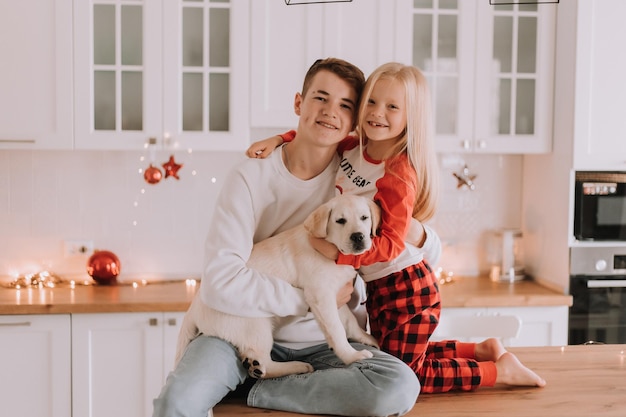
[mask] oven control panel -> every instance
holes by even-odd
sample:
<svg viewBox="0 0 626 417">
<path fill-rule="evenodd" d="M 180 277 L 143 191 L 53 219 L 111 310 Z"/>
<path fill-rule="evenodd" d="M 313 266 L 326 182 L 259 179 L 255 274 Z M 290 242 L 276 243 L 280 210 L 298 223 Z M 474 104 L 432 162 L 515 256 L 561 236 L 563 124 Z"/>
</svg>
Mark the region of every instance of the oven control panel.
<svg viewBox="0 0 626 417">
<path fill-rule="evenodd" d="M 592 247 L 587 246 L 583 247 L 570 247 L 570 275 L 626 275 L 626 246 L 612 247 Z"/>
</svg>

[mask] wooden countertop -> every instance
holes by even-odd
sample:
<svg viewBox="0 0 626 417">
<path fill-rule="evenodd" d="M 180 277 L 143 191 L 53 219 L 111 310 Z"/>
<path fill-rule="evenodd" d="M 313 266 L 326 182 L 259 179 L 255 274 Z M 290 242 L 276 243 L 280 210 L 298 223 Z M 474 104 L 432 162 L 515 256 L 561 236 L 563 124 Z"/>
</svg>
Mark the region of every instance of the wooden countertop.
<svg viewBox="0 0 626 417">
<path fill-rule="evenodd" d="M 52 289 L 46 288 L 27 288 L 18 290 L 10 288 L 0 288 L 0 314 L 47 314 L 92 313 L 179 311 L 183 312 L 187 310 L 199 285 L 188 285 L 185 280 L 174 282 L 156 283 L 144 285 L 140 284 L 136 287 L 129 285 L 116 285 L 108 286 L 90 285 L 86 286 L 76 285 L 74 289 L 65 286 Z"/>
<path fill-rule="evenodd" d="M 480 388 L 473 392 L 457 392 L 441 394 L 420 394 L 415 406 L 405 417 L 505 416 L 510 417 L 546 416 L 551 417 L 626 417 L 626 345 L 590 345 L 583 346 L 510 348 L 522 362 L 546 379 L 548 385 L 543 388 L 515 388 L 500 386 L 489 388 Z M 237 415 L 251 417 L 302 417 L 306 415 L 272 411 L 248 407 L 239 400 L 231 400 L 217 406 L 214 411 L 215 417 Z"/>
<path fill-rule="evenodd" d="M 471 393 L 454 393 L 421 395 L 410 415 L 447 417 L 465 415 L 462 410 L 471 410 L 471 415 L 482 416 L 505 416 L 509 417 L 536 416 L 562 417 L 626 416 L 626 345 L 594 345 L 584 346 L 508 348 L 527 366 L 547 380 L 547 386 L 543 388 L 515 388 L 505 387 L 483 388 Z"/>
<path fill-rule="evenodd" d="M 531 280 L 526 280 L 510 283 L 493 282 L 486 277 L 472 277 L 470 278 L 455 278 L 451 281 L 439 286 L 442 300 L 442 307 L 502 307 L 555 306 L 572 306 L 572 296 L 557 292 Z"/>
<path fill-rule="evenodd" d="M 0 314 L 48 314 L 128 312 L 186 311 L 198 286 L 188 285 L 186 280 L 179 281 L 156 282 L 145 285 L 139 284 L 136 288 L 129 284 L 109 286 L 89 285 L 77 285 L 73 288 L 62 286 L 52 289 L 25 288 L 18 290 L 11 288 L 0 288 Z M 570 306 L 572 301 L 571 296 L 558 293 L 532 281 L 524 281 L 511 284 L 495 283 L 486 278 L 455 278 L 453 281 L 440 286 L 443 307 L 490 307 L 499 306 L 516 307 L 539 306 Z"/>
</svg>

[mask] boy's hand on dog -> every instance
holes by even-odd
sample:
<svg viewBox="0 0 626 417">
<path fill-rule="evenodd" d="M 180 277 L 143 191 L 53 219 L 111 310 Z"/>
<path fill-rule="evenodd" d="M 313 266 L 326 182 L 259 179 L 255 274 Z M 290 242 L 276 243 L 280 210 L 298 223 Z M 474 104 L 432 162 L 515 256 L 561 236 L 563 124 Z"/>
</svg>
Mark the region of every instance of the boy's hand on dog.
<svg viewBox="0 0 626 417">
<path fill-rule="evenodd" d="M 339 251 L 336 246 L 323 238 L 316 238 L 310 235 L 309 236 L 309 241 L 312 247 L 324 256 L 332 260 L 337 260 Z M 354 290 L 353 282 L 348 282 L 345 286 L 341 288 L 337 295 L 337 304 L 338 308 L 346 304 L 351 300 L 351 296 Z"/>
<path fill-rule="evenodd" d="M 353 283 L 354 282 L 350 281 L 339 290 L 337 294 L 337 304 L 338 308 L 339 308 L 346 304 L 351 300 L 354 289 Z"/>
<path fill-rule="evenodd" d="M 338 257 L 339 251 L 337 247 L 323 238 L 317 238 L 309 235 L 309 241 L 312 247 L 317 251 L 327 258 L 336 261 Z"/>
</svg>

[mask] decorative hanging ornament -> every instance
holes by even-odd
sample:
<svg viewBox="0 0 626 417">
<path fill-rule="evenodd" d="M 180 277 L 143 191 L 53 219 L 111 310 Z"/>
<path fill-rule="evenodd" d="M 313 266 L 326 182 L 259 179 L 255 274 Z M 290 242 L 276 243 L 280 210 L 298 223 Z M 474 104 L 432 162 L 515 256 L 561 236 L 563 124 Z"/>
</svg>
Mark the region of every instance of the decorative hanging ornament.
<svg viewBox="0 0 626 417">
<path fill-rule="evenodd" d="M 153 185 L 159 183 L 163 176 L 162 172 L 159 168 L 154 166 L 155 161 L 156 147 L 157 141 L 155 137 L 151 137 L 148 141 L 144 146 L 148 149 L 150 160 L 150 164 L 148 168 L 144 172 L 144 180 L 149 184 Z"/>
<path fill-rule="evenodd" d="M 457 187 L 458 189 L 466 187 L 470 190 L 475 190 L 476 187 L 474 181 L 476 179 L 477 175 L 470 174 L 469 168 L 466 163 L 463 169 L 460 173 L 453 173 L 453 176 L 458 180 Z"/>
<path fill-rule="evenodd" d="M 121 270 L 121 266 L 119 258 L 112 252 L 104 250 L 100 251 L 95 251 L 93 255 L 90 256 L 87 263 L 87 272 L 98 284 L 105 285 L 113 285 L 117 283 L 117 277 Z"/>
<path fill-rule="evenodd" d="M 182 168 L 183 164 L 179 164 L 175 162 L 174 157 L 175 156 L 171 155 L 168 161 L 162 165 L 165 171 L 165 178 L 167 178 L 171 176 L 179 180 L 178 171 Z"/>
<path fill-rule="evenodd" d="M 162 173 L 160 169 L 151 164 L 150 165 L 144 172 L 144 178 L 147 183 L 151 184 L 155 184 L 159 183 L 162 178 Z"/>
</svg>

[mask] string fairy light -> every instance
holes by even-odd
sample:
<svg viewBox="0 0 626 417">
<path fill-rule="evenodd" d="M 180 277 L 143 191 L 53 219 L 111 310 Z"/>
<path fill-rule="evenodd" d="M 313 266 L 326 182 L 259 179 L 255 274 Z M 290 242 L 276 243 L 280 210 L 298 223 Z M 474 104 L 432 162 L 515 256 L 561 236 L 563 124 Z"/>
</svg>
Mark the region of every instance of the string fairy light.
<svg viewBox="0 0 626 417">
<path fill-rule="evenodd" d="M 132 204 L 134 209 L 139 209 L 141 205 L 140 200 L 147 194 L 147 190 L 167 179 L 172 178 L 176 180 L 180 180 L 179 172 L 185 164 L 176 162 L 173 151 L 179 147 L 179 142 L 173 142 L 170 133 L 165 131 L 163 141 L 172 151 L 168 160 L 160 165 L 156 161 L 158 145 L 155 137 L 150 137 L 143 147 L 147 154 L 142 154 L 139 158 L 140 166 L 137 171 L 143 180 Z M 188 155 L 186 164 L 190 164 L 193 157 L 193 148 L 187 148 L 186 153 Z M 131 222 L 132 226 L 139 226 L 138 214 L 138 210 L 135 210 L 133 218 Z M 197 175 L 197 169 L 192 169 L 190 173 L 193 178 Z M 143 168 L 146 162 L 149 164 L 147 168 Z"/>
</svg>

